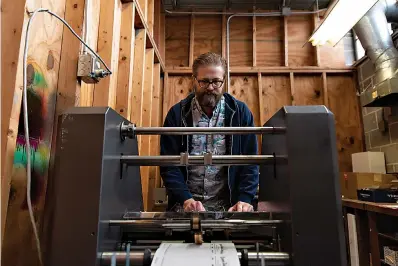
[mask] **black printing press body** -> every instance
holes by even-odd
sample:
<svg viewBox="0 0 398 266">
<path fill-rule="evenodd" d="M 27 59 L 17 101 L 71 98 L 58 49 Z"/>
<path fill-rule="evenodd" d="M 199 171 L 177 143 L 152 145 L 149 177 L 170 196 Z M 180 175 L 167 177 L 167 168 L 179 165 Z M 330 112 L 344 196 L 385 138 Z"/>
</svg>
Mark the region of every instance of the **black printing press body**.
<svg viewBox="0 0 398 266">
<path fill-rule="evenodd" d="M 152 258 L 161 243 L 167 241 L 179 241 L 188 243 L 228 241 L 234 243 L 241 265 L 346 266 L 346 255 L 340 192 L 338 180 L 338 167 L 334 115 L 324 106 L 287 106 L 278 111 L 263 127 L 251 128 L 137 128 L 110 108 L 72 108 L 59 117 L 59 125 L 56 146 L 55 173 L 49 184 L 46 212 L 52 217 L 49 229 L 49 242 L 45 257 L 45 266 L 151 265 Z M 267 212 L 238 213 L 226 212 L 181 213 L 177 212 L 143 212 L 140 170 L 140 165 L 167 165 L 246 164 L 260 164 L 260 178 L 258 202 Z M 252 156 L 191 156 L 184 154 L 177 156 L 138 156 L 137 135 L 148 134 L 192 134 L 201 130 L 202 134 L 239 134 L 256 133 L 262 135 L 262 155 Z"/>
</svg>

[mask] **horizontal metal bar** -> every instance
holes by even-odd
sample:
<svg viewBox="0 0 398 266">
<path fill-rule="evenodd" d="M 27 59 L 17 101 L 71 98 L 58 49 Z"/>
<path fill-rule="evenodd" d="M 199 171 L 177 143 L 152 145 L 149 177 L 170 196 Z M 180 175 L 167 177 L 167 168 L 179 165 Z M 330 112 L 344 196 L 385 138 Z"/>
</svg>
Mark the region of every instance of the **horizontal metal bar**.
<svg viewBox="0 0 398 266">
<path fill-rule="evenodd" d="M 220 134 L 224 135 L 247 134 L 281 134 L 286 132 L 286 127 L 209 127 L 145 127 L 137 127 L 133 124 L 121 124 L 121 133 L 123 137 L 133 137 L 136 135 L 191 135 L 195 134 L 208 135 Z"/>
<path fill-rule="evenodd" d="M 191 230 L 191 225 L 190 221 L 186 219 L 184 220 L 139 220 L 131 219 L 129 220 L 115 220 L 103 221 L 103 223 L 106 223 L 111 226 L 136 226 L 139 228 L 145 229 L 153 227 L 160 229 Z M 267 226 L 285 223 L 288 221 L 282 220 L 250 220 L 232 219 L 230 220 L 201 220 L 201 226 L 203 230 L 210 229 L 236 229 L 249 226 Z"/>
<path fill-rule="evenodd" d="M 289 254 L 284 252 L 248 252 L 249 261 L 254 261 L 258 259 L 264 258 L 265 262 L 285 261 L 289 261 Z M 101 265 L 110 265 L 113 255 L 116 259 L 116 265 L 126 265 L 126 252 L 102 252 L 100 256 L 101 258 Z M 129 255 L 130 261 L 130 265 L 143 265 L 144 255 L 144 251 L 131 251 Z M 152 260 L 156 252 L 152 251 L 151 254 L 151 260 Z M 241 259 L 241 252 L 237 252 L 238 258 Z"/>
<path fill-rule="evenodd" d="M 128 165 L 151 166 L 175 166 L 198 165 L 205 165 L 205 156 L 201 155 L 189 155 L 186 164 L 180 155 L 149 156 L 128 155 L 124 155 L 120 157 L 122 162 Z M 259 155 L 212 155 L 211 162 L 207 165 L 259 165 L 275 163 L 283 163 L 287 161 L 287 156 Z"/>
</svg>

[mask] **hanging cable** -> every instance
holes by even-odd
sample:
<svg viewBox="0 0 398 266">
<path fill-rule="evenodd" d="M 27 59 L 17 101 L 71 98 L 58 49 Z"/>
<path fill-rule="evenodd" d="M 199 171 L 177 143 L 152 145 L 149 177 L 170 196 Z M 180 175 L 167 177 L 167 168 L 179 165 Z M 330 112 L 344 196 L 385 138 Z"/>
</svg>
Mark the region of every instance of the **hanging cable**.
<svg viewBox="0 0 398 266">
<path fill-rule="evenodd" d="M 50 14 L 60 20 L 72 33 L 88 49 L 98 58 L 107 70 L 107 75 L 113 74 L 101 57 L 82 40 L 65 20 L 60 17 L 54 13 L 47 9 L 40 8 L 32 12 L 29 12 L 30 17 L 27 24 L 25 40 L 24 44 L 23 61 L 23 107 L 24 127 L 26 151 L 26 160 L 27 182 L 27 190 L 26 190 L 28 210 L 33 229 L 40 265 L 43 265 L 42 255 L 41 248 L 40 240 L 36 224 L 31 201 L 31 148 L 29 140 L 30 139 L 29 134 L 28 111 L 27 92 L 27 59 L 28 53 L 29 35 L 31 24 L 33 20 L 37 13 L 42 12 L 46 12 Z"/>
</svg>

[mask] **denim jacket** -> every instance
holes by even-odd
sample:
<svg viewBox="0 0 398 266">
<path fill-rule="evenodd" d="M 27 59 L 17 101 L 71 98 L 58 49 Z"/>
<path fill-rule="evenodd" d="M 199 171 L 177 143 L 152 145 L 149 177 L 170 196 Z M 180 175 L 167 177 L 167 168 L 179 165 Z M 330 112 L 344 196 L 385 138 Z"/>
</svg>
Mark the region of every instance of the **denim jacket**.
<svg viewBox="0 0 398 266">
<path fill-rule="evenodd" d="M 259 167 L 255 165 L 247 166 L 228 166 L 228 184 L 230 192 L 230 200 L 231 206 L 239 201 L 252 203 L 258 186 L 259 178 Z M 182 205 L 184 201 L 192 197 L 186 183 L 188 176 L 187 167 L 170 166 L 160 167 L 160 172 L 166 188 L 168 196 L 168 208 L 169 210 L 177 204 Z M 254 122 L 253 116 L 246 104 L 236 99 L 228 93 L 224 93 L 225 101 L 226 105 L 225 110 L 225 127 L 254 127 Z M 164 122 L 164 127 L 193 127 L 191 104 L 194 94 L 190 94 L 188 97 L 173 106 L 169 111 Z M 257 144 L 257 137 L 253 134 L 247 135 L 229 135 L 226 142 L 227 148 L 231 155 L 256 155 L 258 151 Z M 178 155 L 183 152 L 189 152 L 191 136 L 173 135 L 162 135 L 160 139 L 161 151 L 161 155 Z"/>
</svg>

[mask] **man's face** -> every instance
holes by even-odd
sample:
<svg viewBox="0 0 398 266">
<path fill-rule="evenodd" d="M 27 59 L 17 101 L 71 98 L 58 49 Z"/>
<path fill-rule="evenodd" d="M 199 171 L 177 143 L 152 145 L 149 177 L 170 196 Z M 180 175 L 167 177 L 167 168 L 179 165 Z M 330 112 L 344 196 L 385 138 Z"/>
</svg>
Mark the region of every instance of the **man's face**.
<svg viewBox="0 0 398 266">
<path fill-rule="evenodd" d="M 211 66 L 202 66 L 198 68 L 196 77 L 194 80 L 195 94 L 198 100 L 199 104 L 203 107 L 207 107 L 214 108 L 222 96 L 222 92 L 224 84 L 224 76 L 225 74 L 222 66 L 209 65 Z"/>
</svg>

